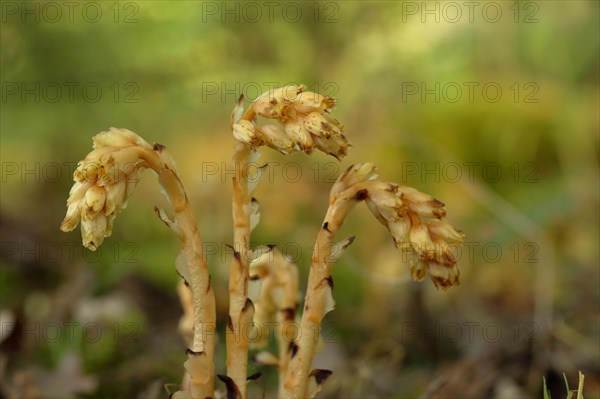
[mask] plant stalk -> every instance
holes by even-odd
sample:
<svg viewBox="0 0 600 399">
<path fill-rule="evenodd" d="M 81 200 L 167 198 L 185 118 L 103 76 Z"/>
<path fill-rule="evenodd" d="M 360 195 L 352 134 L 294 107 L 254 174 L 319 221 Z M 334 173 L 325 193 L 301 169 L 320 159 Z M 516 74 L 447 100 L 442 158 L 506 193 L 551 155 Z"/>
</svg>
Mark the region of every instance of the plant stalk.
<svg viewBox="0 0 600 399">
<path fill-rule="evenodd" d="M 231 266 L 229 282 L 229 316 L 227 326 L 226 344 L 227 350 L 227 374 L 234 382 L 242 399 L 248 397 L 246 392 L 249 342 L 246 335 L 247 325 L 252 323 L 254 308 L 248 296 L 250 232 L 251 234 L 250 216 L 251 197 L 249 193 L 248 167 L 253 150 L 244 143 L 236 142 L 233 157 L 235 172 L 233 183 L 232 214 L 233 218 L 233 246 L 234 254 Z M 241 118 L 251 121 L 256 116 L 250 107 Z"/>
<path fill-rule="evenodd" d="M 295 341 L 296 347 L 292 349 L 291 357 L 283 385 L 283 391 L 280 395 L 281 399 L 306 398 L 315 393 L 308 392 L 310 376 L 314 376 L 319 386 L 321 377 L 312 373 L 310 369 L 315 355 L 320 334 L 320 325 L 325 314 L 333 308 L 333 282 L 331 275 L 332 266 L 331 261 L 335 256 L 333 252 L 335 245 L 335 236 L 349 213 L 360 199 L 355 197 L 357 189 L 349 189 L 347 195 L 330 203 L 322 226 L 318 233 L 312 256 L 303 313 L 301 319 L 298 339 Z M 318 372 L 323 370 L 314 370 Z"/>
<path fill-rule="evenodd" d="M 189 272 L 189 281 L 186 281 L 191 289 L 194 306 L 194 324 L 192 346 L 187 350 L 188 358 L 186 369 L 190 375 L 190 393 L 192 398 L 199 398 L 214 397 L 214 346 L 216 319 L 215 299 L 211 284 L 208 268 L 204 255 L 201 238 L 187 197 L 175 168 L 173 161 L 162 146 L 155 145 L 154 152 L 144 151 L 142 157 L 147 163 L 158 175 L 160 183 L 172 207 L 174 214 L 174 223 L 170 224 L 158 213 L 162 220 L 177 233 Z"/>
</svg>

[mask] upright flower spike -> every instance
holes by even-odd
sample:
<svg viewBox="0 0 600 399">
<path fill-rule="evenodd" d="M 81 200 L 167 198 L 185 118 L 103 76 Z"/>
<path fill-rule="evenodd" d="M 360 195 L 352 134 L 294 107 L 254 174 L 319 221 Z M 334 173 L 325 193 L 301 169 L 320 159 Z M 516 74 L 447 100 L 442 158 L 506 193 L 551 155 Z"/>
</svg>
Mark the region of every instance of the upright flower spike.
<svg viewBox="0 0 600 399">
<path fill-rule="evenodd" d="M 229 392 L 239 392 L 241 398 L 246 399 L 246 377 L 249 342 L 241 332 L 244 328 L 243 320 L 252 320 L 253 306 L 247 306 L 252 302 L 248 297 L 250 232 L 258 220 L 258 203 L 252 195 L 258 180 L 250 181 L 248 174 L 248 168 L 259 147 L 267 146 L 285 154 L 301 151 L 310 155 L 316 148 L 341 160 L 346 154 L 351 144 L 344 135 L 342 124 L 329 114 L 337 102 L 330 97 L 307 91 L 304 85 L 290 85 L 270 90 L 257 97 L 245 111 L 243 105 L 243 95 L 239 98 L 231 114 L 231 130 L 236 142 L 233 159 L 236 172 L 233 181 L 234 256 L 232 263 L 229 283 L 230 303 L 227 342 L 227 375 L 226 384 Z M 266 124 L 257 124 L 258 117 L 269 120 Z"/>
<path fill-rule="evenodd" d="M 377 220 L 388 228 L 397 247 L 414 259 L 410 266 L 414 280 L 421 281 L 428 274 L 436 287 L 444 289 L 459 283 L 456 262 L 448 243 L 463 243 L 464 235 L 456 230 L 443 219 L 446 215 L 444 204 L 430 196 L 411 188 L 392 183 L 380 181 L 375 173 L 375 166 L 369 162 L 351 166 L 341 175 L 331 189 L 329 207 L 323 224 L 318 234 L 313 253 L 303 313 L 301 318 L 300 331 L 319 331 L 319 326 L 326 313 L 333 309 L 333 280 L 331 274 L 332 263 L 340 255 L 335 253 L 344 249 L 353 241 L 353 237 L 336 244 L 335 236 L 349 214 L 359 202 L 364 201 Z M 282 398 L 311 398 L 321 389 L 322 385 L 331 372 L 327 370 L 309 370 L 318 344 L 311 334 L 303 334 L 297 339 L 284 381 Z"/>
<path fill-rule="evenodd" d="M 174 394 L 173 398 L 205 398 L 214 396 L 214 330 L 216 319 L 215 302 L 201 240 L 193 214 L 173 160 L 161 144 L 151 145 L 136 134 L 126 129 L 112 128 L 96 135 L 93 140 L 94 148 L 79 164 L 74 174 L 75 181 L 67 201 L 67 213 L 61 225 L 61 231 L 71 231 L 81 222 L 83 245 L 94 251 L 112 231 L 112 225 L 117 213 L 126 207 L 127 201 L 136 185 L 140 171 L 146 167 L 156 172 L 163 192 L 173 209 L 174 219 L 170 219 L 163 210 L 155 208 L 159 218 L 173 231 L 180 241 L 181 251 L 176 260 L 176 268 L 191 291 L 193 327 L 189 339 L 191 347 L 187 349 L 188 360 L 183 364 L 188 373 L 187 386 Z M 188 306 L 186 321 L 190 319 Z M 184 285 L 182 290 L 189 290 Z"/>
</svg>

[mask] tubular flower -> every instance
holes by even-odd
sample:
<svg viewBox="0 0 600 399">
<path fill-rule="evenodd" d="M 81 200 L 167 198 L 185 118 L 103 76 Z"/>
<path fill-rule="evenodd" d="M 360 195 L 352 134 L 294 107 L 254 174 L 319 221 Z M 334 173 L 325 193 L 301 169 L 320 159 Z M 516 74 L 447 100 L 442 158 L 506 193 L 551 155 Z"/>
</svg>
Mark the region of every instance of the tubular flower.
<svg viewBox="0 0 600 399">
<path fill-rule="evenodd" d="M 309 154 L 316 148 L 338 159 L 344 158 L 351 144 L 343 133 L 343 125 L 329 114 L 337 101 L 331 97 L 308 91 L 304 85 L 291 85 L 274 89 L 264 93 L 253 102 L 250 109 L 246 113 L 247 119 L 242 117 L 241 113 L 237 112 L 238 118 L 234 117 L 233 132 L 235 138 L 253 148 L 266 145 L 285 154 L 297 151 L 302 151 Z M 282 126 L 273 125 L 257 126 L 254 120 L 256 116 L 278 121 Z"/>
<path fill-rule="evenodd" d="M 140 158 L 140 150 L 152 150 L 152 146 L 135 133 L 125 129 L 110 128 L 109 131 L 99 133 L 93 139 L 93 150 L 80 162 L 74 173 L 74 184 L 70 191 L 69 197 L 67 201 L 67 212 L 60 229 L 65 232 L 72 231 L 81 220 L 82 241 L 85 247 L 93 251 L 99 247 L 105 238 L 111 235 L 113 222 L 116 214 L 127 206 L 127 202 L 137 184 L 140 170 L 146 165 Z"/>
<path fill-rule="evenodd" d="M 416 281 L 422 281 L 428 274 L 437 288 L 446 288 L 459 284 L 459 273 L 455 257 L 449 244 L 461 244 L 464 240 L 464 234 L 454 228 L 444 219 L 446 215 L 445 205 L 431 196 L 410 187 L 380 181 L 374 173 L 374 165 L 367 163 L 353 165 L 341 176 L 332 188 L 330 202 L 339 202 L 346 198 L 353 198 L 357 200 L 364 200 L 372 214 L 389 230 L 394 240 L 395 245 L 408 255 L 411 265 L 411 274 Z"/>
</svg>

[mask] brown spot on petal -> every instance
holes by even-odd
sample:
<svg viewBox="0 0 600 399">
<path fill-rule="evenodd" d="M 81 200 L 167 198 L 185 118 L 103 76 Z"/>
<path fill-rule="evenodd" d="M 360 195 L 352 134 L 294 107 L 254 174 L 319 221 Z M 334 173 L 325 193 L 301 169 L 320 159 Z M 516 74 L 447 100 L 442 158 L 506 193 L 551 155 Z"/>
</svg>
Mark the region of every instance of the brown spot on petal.
<svg viewBox="0 0 600 399">
<path fill-rule="evenodd" d="M 358 191 L 357 191 L 355 196 L 355 200 L 360 201 L 362 201 L 368 198 L 368 190 L 366 189 L 362 189 Z"/>
<path fill-rule="evenodd" d="M 233 323 L 232 319 L 230 315 L 228 315 L 227 325 L 227 329 L 231 331 L 235 330 L 234 329 Z"/>
<path fill-rule="evenodd" d="M 329 223 L 327 222 L 325 222 L 322 227 L 322 229 L 327 231 L 330 232 L 329 227 L 328 229 Z"/>
<path fill-rule="evenodd" d="M 331 135 L 332 131 L 332 127 L 329 123 L 325 122 L 321 122 L 321 130 L 324 136 L 324 137 L 329 138 Z"/>
<path fill-rule="evenodd" d="M 284 319 L 287 321 L 293 321 L 295 317 L 295 314 L 296 312 L 294 308 L 283 308 L 285 309 L 281 309 L 281 311 L 284 315 Z"/>
<path fill-rule="evenodd" d="M 437 208 L 432 211 L 433 215 L 437 218 L 440 219 L 446 216 L 446 210 L 443 208 Z"/>
<path fill-rule="evenodd" d="M 153 148 L 153 150 L 159 152 L 159 153 L 163 151 L 166 147 L 163 145 L 158 143 L 154 143 Z"/>
<path fill-rule="evenodd" d="M 449 278 L 443 278 L 434 276 L 430 276 L 433 282 L 437 289 L 441 288 L 442 290 L 446 290 L 452 286 L 456 286 L 460 284 L 459 277 L 458 273 L 457 275 L 453 276 Z"/>
<path fill-rule="evenodd" d="M 330 287 L 332 291 L 334 287 L 334 283 L 331 275 L 329 276 L 325 279 L 325 280 L 329 286 L 330 286 Z"/>
<path fill-rule="evenodd" d="M 445 250 L 442 256 L 444 262 L 442 263 L 447 266 L 452 266 L 456 264 L 456 260 L 453 254 L 448 250 L 446 252 Z"/>
</svg>

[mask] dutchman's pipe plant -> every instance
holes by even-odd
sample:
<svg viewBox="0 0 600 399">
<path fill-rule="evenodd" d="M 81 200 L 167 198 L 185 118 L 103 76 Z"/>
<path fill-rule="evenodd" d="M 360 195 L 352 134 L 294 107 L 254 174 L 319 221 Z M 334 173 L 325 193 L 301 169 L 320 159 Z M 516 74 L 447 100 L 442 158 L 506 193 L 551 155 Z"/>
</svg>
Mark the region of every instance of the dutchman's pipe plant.
<svg viewBox="0 0 600 399">
<path fill-rule="evenodd" d="M 317 331 L 325 314 L 334 309 L 332 264 L 353 241 L 354 236 L 336 243 L 336 234 L 351 211 L 359 202 L 364 202 L 375 218 L 389 230 L 397 248 L 409 257 L 412 277 L 419 282 L 429 275 L 436 287 L 445 289 L 459 283 L 459 274 L 450 244 L 461 244 L 465 236 L 445 221 L 445 208 L 442 202 L 413 188 L 380 180 L 372 163 L 351 164 L 341 175 L 331 189 L 328 209 L 317 236 L 311 263 L 302 314 L 297 316 L 299 284 L 297 267 L 272 246 L 250 250 L 251 233 L 259 221 L 259 202 L 253 196 L 259 177 L 248 178 L 248 166 L 258 158 L 258 147 L 267 146 L 286 154 L 300 151 L 309 155 L 316 149 L 342 160 L 351 144 L 343 133 L 343 125 L 329 114 L 337 102 L 330 97 L 307 91 L 300 84 L 275 89 L 261 95 L 245 110 L 241 96 L 232 113 L 230 125 L 235 140 L 232 211 L 233 217 L 233 259 L 230 270 L 229 289 L 230 301 L 226 335 L 227 373 L 217 375 L 225 384 L 228 398 L 247 398 L 247 373 L 249 348 L 266 346 L 269 336 L 252 343 L 244 333 L 251 326 L 274 322 L 278 354 L 261 351 L 253 358 L 257 364 L 279 368 L 279 398 L 312 398 L 320 390 L 332 371 L 311 368 L 318 343 L 313 334 L 299 334 L 295 339 L 284 334 L 285 323 L 298 323 L 299 331 Z M 175 260 L 176 271 L 182 279 L 178 291 L 184 311 L 179 328 L 188 346 L 183 383 L 173 398 L 212 398 L 220 394 L 214 390 L 214 341 L 216 320 L 215 299 L 198 229 L 186 194 L 173 160 L 162 144 L 151 145 L 135 133 L 125 129 L 112 128 L 93 137 L 93 150 L 78 164 L 67 204 L 67 213 L 60 230 L 72 231 L 80 221 L 84 247 L 96 250 L 111 233 L 115 215 L 126 207 L 142 169 L 151 169 L 158 177 L 159 184 L 171 207 L 171 217 L 163 209 L 155 208 L 157 215 L 179 239 L 182 248 Z M 267 165 L 258 169 L 259 176 Z M 249 290 L 249 284 L 259 288 Z M 258 124 L 267 120 L 275 123 Z"/>
</svg>

